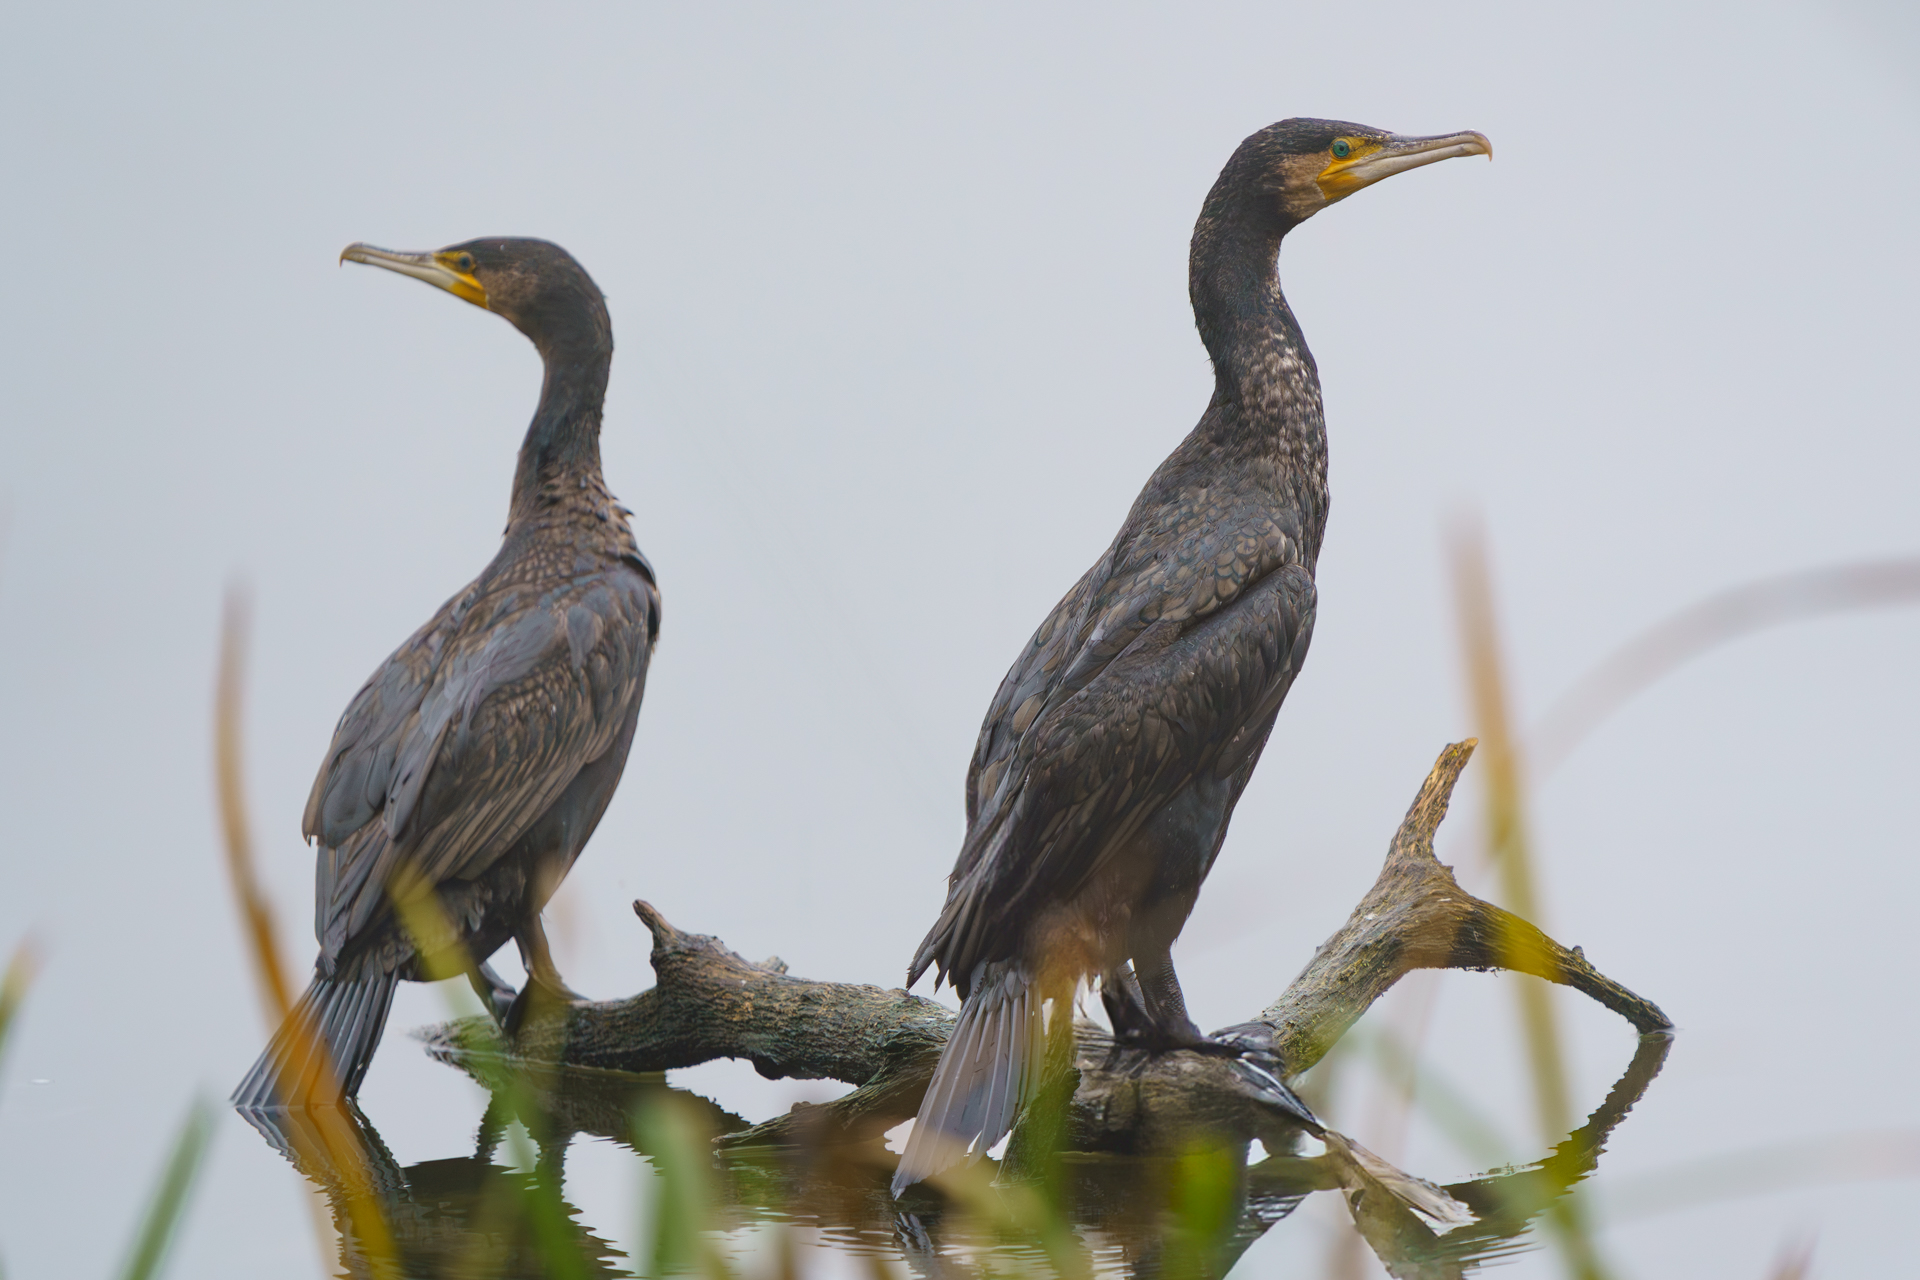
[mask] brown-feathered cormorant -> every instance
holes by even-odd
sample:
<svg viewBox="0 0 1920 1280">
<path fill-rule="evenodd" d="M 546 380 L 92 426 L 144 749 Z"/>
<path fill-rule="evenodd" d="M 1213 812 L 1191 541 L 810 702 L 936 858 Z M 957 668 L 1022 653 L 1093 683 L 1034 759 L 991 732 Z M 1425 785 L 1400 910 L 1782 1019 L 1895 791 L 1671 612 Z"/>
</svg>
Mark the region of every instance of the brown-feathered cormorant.
<svg viewBox="0 0 1920 1280">
<path fill-rule="evenodd" d="M 598 287 L 574 258 L 555 244 L 533 239 L 486 238 L 427 253 L 395 253 L 355 243 L 341 257 L 425 280 L 508 320 L 534 343 L 545 365 L 541 397 L 519 453 L 502 547 L 484 571 L 385 661 L 347 706 L 309 797 L 302 830 L 317 846 L 316 930 L 321 947 L 314 980 L 232 1099 L 244 1108 L 319 1101 L 320 1068 L 310 1051 L 324 1045 L 344 1096 L 355 1095 L 380 1038 L 396 982 L 465 966 L 482 994 L 512 1027 L 535 989 L 570 999 L 548 953 L 539 913 L 596 827 L 619 781 L 634 733 L 661 611 L 655 579 L 602 475 L 598 434 L 613 348 L 609 315 Z M 456 955 L 421 957 L 390 896 L 401 877 L 430 886 L 465 948 Z M 511 937 L 518 945 L 530 978 L 516 999 L 483 962 Z"/>
<path fill-rule="evenodd" d="M 1315 613 L 1314 571 L 1328 507 L 1325 433 L 1317 371 L 1276 277 L 1277 254 L 1287 232 L 1329 204 L 1393 174 L 1450 157 L 1491 153 L 1477 132 L 1411 139 L 1340 121 L 1290 119 L 1261 130 L 1239 145 L 1205 201 L 1191 241 L 1190 294 L 1199 332 L 1214 365 L 1215 391 L 1198 425 L 1148 481 L 1111 546 L 1047 617 L 1007 674 L 986 715 L 966 781 L 968 828 L 942 912 L 912 961 L 909 986 L 931 965 L 963 998 L 961 1014 L 926 1095 L 893 1184 L 896 1193 L 973 1150 L 982 1154 L 1004 1136 L 1038 1083 L 1045 1002 L 1065 1020 L 1078 982 L 1097 979 L 1119 1042 L 1155 1052 L 1184 1047 L 1238 1053 L 1240 1038 L 1207 1039 L 1189 1019 L 1170 955 L 1308 646 Z"/>
</svg>

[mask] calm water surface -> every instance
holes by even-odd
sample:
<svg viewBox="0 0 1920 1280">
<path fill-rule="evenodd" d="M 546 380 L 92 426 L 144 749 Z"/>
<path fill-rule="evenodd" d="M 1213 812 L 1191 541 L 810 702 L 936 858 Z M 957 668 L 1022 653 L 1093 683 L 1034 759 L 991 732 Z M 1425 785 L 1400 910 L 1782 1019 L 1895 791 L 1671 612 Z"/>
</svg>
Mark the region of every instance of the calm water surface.
<svg viewBox="0 0 1920 1280">
<path fill-rule="evenodd" d="M 1366 1249 L 1395 1276 L 1462 1276 L 1531 1248 L 1543 1221 L 1569 1210 L 1564 1195 L 1596 1170 L 1611 1136 L 1654 1082 L 1672 1045 L 1669 1036 L 1644 1036 L 1623 1073 L 1582 1126 L 1541 1159 L 1448 1186 L 1478 1220 L 1440 1235 L 1390 1199 L 1342 1191 L 1325 1160 L 1293 1150 L 1200 1147 L 1173 1157 L 1071 1156 L 1050 1174 L 1019 1173 L 987 1163 L 957 1196 L 921 1192 L 896 1203 L 886 1192 L 894 1155 L 880 1142 L 815 1150 L 746 1150 L 710 1157 L 709 1138 L 746 1127 L 749 1121 L 701 1095 L 653 1078 L 579 1072 L 494 1092 L 472 1134 L 451 1136 L 437 1156 L 403 1163 L 358 1108 L 319 1117 L 300 1112 L 249 1117 L 260 1137 L 311 1184 L 336 1238 L 342 1275 L 381 1275 L 376 1259 L 397 1256 L 407 1276 L 462 1278 L 643 1275 L 724 1265 L 744 1274 L 975 1276 L 1045 1274 L 1157 1277 L 1262 1272 L 1260 1246 L 1293 1230 L 1296 1211 L 1316 1196 L 1351 1218 Z M 394 1246 L 367 1245 L 366 1205 L 377 1204 Z M 626 1204 L 604 1196 L 607 1182 L 626 1184 Z"/>
</svg>

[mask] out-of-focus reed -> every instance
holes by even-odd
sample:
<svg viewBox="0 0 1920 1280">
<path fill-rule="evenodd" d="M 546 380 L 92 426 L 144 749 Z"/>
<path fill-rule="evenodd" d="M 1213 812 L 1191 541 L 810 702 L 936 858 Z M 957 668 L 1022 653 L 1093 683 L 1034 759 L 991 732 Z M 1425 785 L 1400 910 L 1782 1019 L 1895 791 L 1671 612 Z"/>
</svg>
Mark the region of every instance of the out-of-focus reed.
<svg viewBox="0 0 1920 1280">
<path fill-rule="evenodd" d="M 5 1050 L 12 1026 L 36 975 L 39 963 L 37 950 L 30 938 L 18 943 L 0 980 L 0 1063 L 4 1063 Z"/>
<path fill-rule="evenodd" d="M 1610 714 L 1668 674 L 1719 645 L 1771 626 L 1836 612 L 1920 603 L 1920 558 L 1907 557 L 1837 564 L 1765 577 L 1713 593 L 1667 616 L 1624 642 L 1570 685 L 1519 742 L 1514 738 L 1484 539 L 1477 524 L 1457 530 L 1453 546 L 1455 596 L 1467 682 L 1488 774 L 1486 836 L 1480 865 L 1495 870 L 1510 910 L 1542 924 L 1525 821 L 1525 782 L 1554 772 Z M 1375 1116 L 1382 1151 L 1397 1152 L 1417 1098 L 1462 1149 L 1483 1160 L 1494 1158 L 1496 1137 L 1463 1096 L 1445 1089 L 1417 1059 L 1433 1013 L 1441 975 L 1435 973 L 1417 998 L 1402 1003 L 1386 1029 L 1367 1038 L 1386 1091 Z M 1571 1121 L 1564 1059 L 1545 984 L 1522 978 L 1519 982 L 1521 1017 L 1542 1134 L 1551 1144 Z M 1734 1157 L 1699 1162 L 1683 1200 L 1710 1201 L 1748 1193 Z M 1574 1275 L 1601 1274 L 1585 1221 L 1567 1222 L 1558 1205 L 1554 1214 Z M 1821 1163 L 1812 1150 L 1846 1146 L 1836 1138 L 1768 1163 L 1770 1185 L 1803 1184 Z M 1353 1274 L 1359 1260 L 1357 1236 L 1336 1249 L 1334 1274 Z M 1784 1258 L 1778 1275 L 1800 1275 L 1810 1263 L 1811 1249 Z M 1905 1148 L 1909 1134 L 1865 1135 L 1872 1146 Z M 1898 1161 L 1900 1174 L 1911 1175 L 1920 1163 Z"/>
<path fill-rule="evenodd" d="M 1511 728 L 1510 705 L 1484 540 L 1477 525 L 1457 532 L 1453 550 L 1455 587 L 1467 679 L 1484 773 L 1486 855 L 1498 874 L 1507 910 L 1544 930 L 1546 922 L 1536 884 L 1527 820 L 1521 761 Z M 1572 1128 L 1572 1107 L 1563 1036 L 1557 1020 L 1550 986 L 1537 978 L 1514 977 L 1514 984 L 1541 1140 L 1551 1148 Z M 1548 1221 L 1571 1274 L 1581 1280 L 1603 1280 L 1610 1272 L 1601 1260 L 1579 1197 L 1561 1197 L 1548 1208 Z M 1526 948 L 1540 948 L 1540 935 L 1515 932 L 1502 940 L 1503 960 L 1512 968 L 1537 970 L 1547 957 L 1521 955 Z"/>
<path fill-rule="evenodd" d="M 249 964 L 258 984 L 269 1032 L 284 1023 L 292 1005 L 278 947 L 276 921 L 253 870 L 253 845 L 246 816 L 243 769 L 243 687 L 250 614 L 245 592 L 230 587 L 225 604 L 215 699 L 215 778 L 230 882 L 240 913 Z M 340 1169 L 349 1193 L 349 1217 L 376 1280 L 397 1280 L 401 1273 L 393 1238 L 367 1173 L 367 1157 L 356 1129 L 339 1110 L 340 1088 L 323 1044 L 317 1043 L 313 1029 L 297 1022 L 291 1029 L 288 1059 L 319 1063 L 312 1097 L 286 1100 L 305 1109 L 312 1126 L 288 1126 L 289 1140 L 309 1148 L 300 1152 L 303 1159 Z M 330 1269 L 330 1233 L 321 1222 L 318 1232 L 324 1265 Z"/>
<path fill-rule="evenodd" d="M 121 1280 L 149 1280 L 160 1273 L 162 1263 L 182 1221 L 212 1133 L 213 1111 L 204 1099 L 197 1099 L 190 1107 L 137 1232 L 128 1260 L 120 1272 Z"/>
</svg>

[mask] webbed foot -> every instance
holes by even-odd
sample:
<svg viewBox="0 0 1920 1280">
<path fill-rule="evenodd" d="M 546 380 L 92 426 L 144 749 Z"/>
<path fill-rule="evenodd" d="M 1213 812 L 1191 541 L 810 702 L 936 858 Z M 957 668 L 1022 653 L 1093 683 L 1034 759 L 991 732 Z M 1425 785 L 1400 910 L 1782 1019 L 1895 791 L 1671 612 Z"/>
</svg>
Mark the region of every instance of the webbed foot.
<svg viewBox="0 0 1920 1280">
<path fill-rule="evenodd" d="M 1215 1032 L 1206 1039 L 1210 1048 L 1196 1050 L 1222 1056 L 1239 1057 L 1275 1064 L 1280 1063 L 1275 1032 L 1266 1024 L 1258 1021 L 1232 1025 Z"/>
</svg>

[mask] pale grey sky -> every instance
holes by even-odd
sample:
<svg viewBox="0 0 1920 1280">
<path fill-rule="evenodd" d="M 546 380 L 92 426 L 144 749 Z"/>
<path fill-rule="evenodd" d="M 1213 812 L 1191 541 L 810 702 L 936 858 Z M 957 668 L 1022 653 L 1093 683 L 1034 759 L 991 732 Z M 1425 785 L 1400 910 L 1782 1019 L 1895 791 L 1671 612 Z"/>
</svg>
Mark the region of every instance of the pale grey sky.
<svg viewBox="0 0 1920 1280">
<path fill-rule="evenodd" d="M 1347 913 L 1438 747 L 1467 733 L 1440 535 L 1460 512 L 1485 517 L 1522 712 L 1534 712 L 1616 642 L 1700 594 L 1761 573 L 1920 550 L 1914 417 L 1916 26 L 1891 6 L 1667 2 L 1602 5 L 808 6 L 22 7 L 0 25 L 0 230 L 11 249 L 0 335 L 0 811 L 6 814 L 0 948 L 31 931 L 48 957 L 0 1081 L 0 1252 L 12 1275 L 99 1274 L 115 1258 L 178 1115 L 195 1088 L 223 1097 L 264 1039 L 218 862 L 209 776 L 209 699 L 222 584 L 242 575 L 257 598 L 248 765 L 264 870 L 304 970 L 312 883 L 298 815 L 336 716 L 369 670 L 493 554 L 539 363 L 509 326 L 413 282 L 333 262 L 349 240 L 424 249 L 482 234 L 540 234 L 572 249 L 608 293 L 618 345 L 603 453 L 663 588 L 665 628 L 625 784 L 563 894 L 561 959 L 576 987 L 610 997 L 650 981 L 631 899 L 814 977 L 895 982 L 935 909 L 962 827 L 960 786 L 978 718 L 1021 641 L 1108 540 L 1142 481 L 1196 420 L 1210 383 L 1185 300 L 1186 242 L 1201 196 L 1240 137 L 1285 115 L 1345 117 L 1404 132 L 1485 131 L 1497 159 L 1437 165 L 1361 194 L 1290 237 L 1280 271 L 1325 379 L 1334 493 L 1314 647 L 1180 952 L 1189 996 L 1207 1026 L 1254 1013 Z M 1550 928 L 1680 1021 L 1672 1063 L 1609 1154 L 1603 1181 L 1779 1137 L 1920 1123 L 1911 981 L 1920 610 L 1785 628 L 1722 650 L 1663 683 L 1607 725 L 1537 797 Z M 1760 1275 L 1788 1228 L 1817 1232 L 1829 1274 L 1883 1274 L 1907 1254 L 1901 1186 L 1883 1182 L 1620 1226 L 1607 1243 L 1635 1276 Z M 222 1130 L 175 1275 L 310 1274 L 313 1253 L 292 1172 L 233 1124 Z M 403 1161 L 462 1153 L 474 1096 L 403 1035 L 442 1010 L 434 992 L 407 991 L 363 1098 Z M 1439 1065 L 1524 1130 L 1502 983 L 1450 978 L 1435 1047 Z M 1626 1062 L 1631 1038 L 1610 1016 L 1566 1000 L 1587 1107 Z M 1473 1170 L 1423 1130 L 1410 1166 L 1444 1182 Z M 1280 1271 L 1320 1246 L 1307 1223 L 1248 1260 Z M 1448 856 L 1469 852 L 1474 808 L 1459 805 Z M 747 1109 L 780 1099 L 713 1075 Z"/>
</svg>

